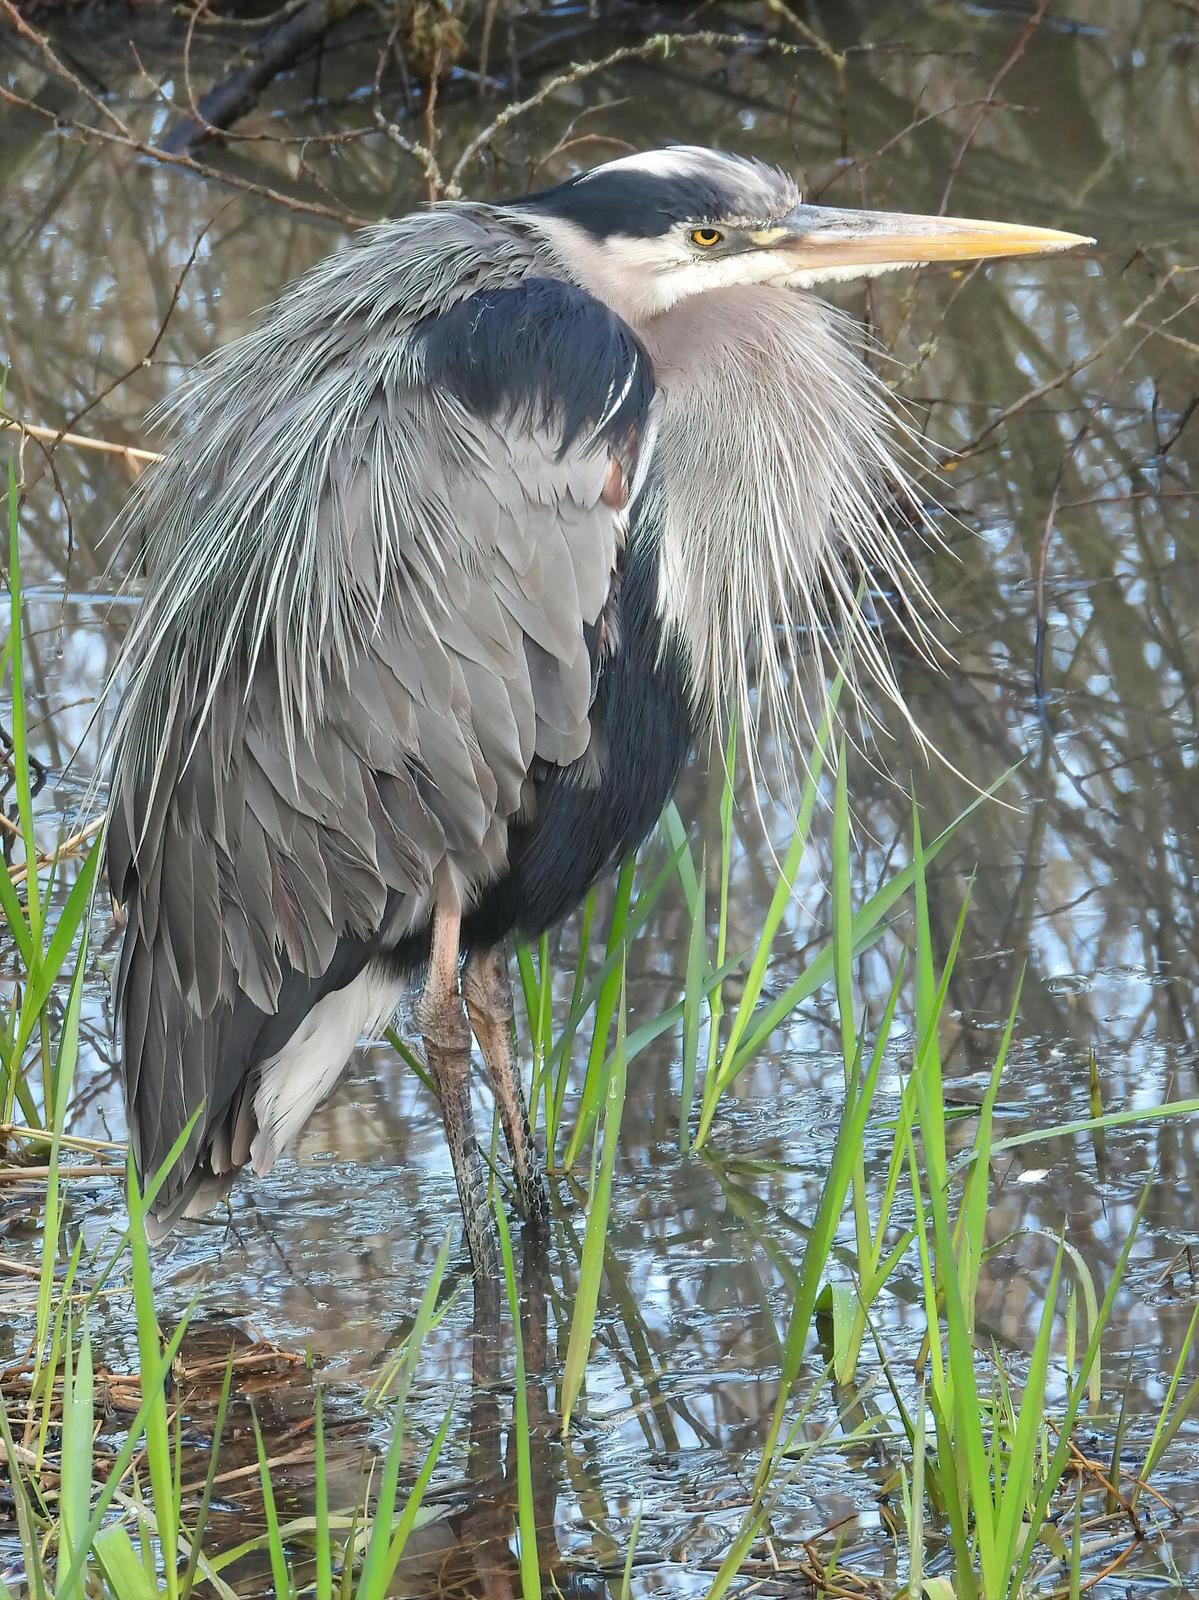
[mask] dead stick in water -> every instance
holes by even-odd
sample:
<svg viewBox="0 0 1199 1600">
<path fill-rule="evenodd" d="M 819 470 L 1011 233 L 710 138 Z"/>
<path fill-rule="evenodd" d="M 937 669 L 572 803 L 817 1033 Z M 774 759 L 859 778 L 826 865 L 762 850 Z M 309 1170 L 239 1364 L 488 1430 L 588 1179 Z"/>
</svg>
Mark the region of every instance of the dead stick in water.
<svg viewBox="0 0 1199 1600">
<path fill-rule="evenodd" d="M 72 446 L 124 457 L 131 465 L 136 464 L 139 470 L 146 465 L 155 463 L 163 459 L 161 453 L 74 433 L 22 422 L 11 418 L 0 417 L 0 430 L 17 430 L 37 440 L 68 444 Z"/>
<path fill-rule="evenodd" d="M 106 820 L 106 813 L 101 813 L 77 832 L 61 842 L 54 850 L 40 854 L 37 858 L 36 865 L 40 867 L 51 866 L 68 857 L 83 844 L 87 842 L 99 832 Z M 15 885 L 25 880 L 28 874 L 28 863 L 19 863 L 9 869 L 10 878 Z M 12 824 L 5 817 L 2 821 L 11 828 Z"/>
<path fill-rule="evenodd" d="M 58 1168 L 58 1178 L 89 1178 L 109 1176 L 124 1177 L 125 1167 L 109 1164 L 82 1164 L 75 1166 L 66 1165 Z M 39 1181 L 49 1180 L 51 1169 L 48 1165 L 32 1166 L 0 1166 L 0 1184 L 19 1182 L 24 1180 Z"/>
</svg>

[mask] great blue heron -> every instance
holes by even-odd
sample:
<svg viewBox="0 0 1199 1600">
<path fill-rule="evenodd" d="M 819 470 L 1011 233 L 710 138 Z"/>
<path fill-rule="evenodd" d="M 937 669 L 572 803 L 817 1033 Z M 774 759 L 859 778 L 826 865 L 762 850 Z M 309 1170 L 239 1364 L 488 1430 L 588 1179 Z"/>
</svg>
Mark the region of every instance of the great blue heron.
<svg viewBox="0 0 1199 1600">
<path fill-rule="evenodd" d="M 489 1072 L 524 1211 L 541 1215 L 546 1204 L 516 1064 L 504 941 L 551 927 L 655 824 L 692 742 L 724 706 L 786 726 L 787 656 L 797 625 L 829 609 L 853 627 L 856 586 L 841 554 L 880 562 L 909 602 L 921 586 L 882 513 L 885 482 L 903 485 L 882 390 L 853 350 L 849 324 L 807 290 L 915 263 L 1056 251 L 1087 242 L 1069 233 L 995 223 L 805 206 L 792 177 L 750 159 L 687 146 L 611 161 L 547 191 L 499 204 L 450 202 L 368 229 L 293 285 L 258 328 L 211 359 L 173 405 L 180 437 L 135 493 L 127 528 L 144 546 L 149 592 L 126 649 L 130 681 L 117 725 L 107 848 L 111 887 L 128 918 L 115 984 L 131 1139 L 141 1173 L 155 1171 L 194 1114 L 199 1117 L 153 1208 L 159 1226 L 206 1209 L 245 1163 L 263 1174 L 340 1077 L 358 1037 L 390 1014 L 410 972 L 426 971 L 417 1012 L 475 1264 L 492 1268 L 494 1244 L 468 1086 L 472 1029 Z M 759 681 L 751 711 L 747 659 L 754 654 Z M 857 628 L 867 658 L 879 647 Z"/>
</svg>

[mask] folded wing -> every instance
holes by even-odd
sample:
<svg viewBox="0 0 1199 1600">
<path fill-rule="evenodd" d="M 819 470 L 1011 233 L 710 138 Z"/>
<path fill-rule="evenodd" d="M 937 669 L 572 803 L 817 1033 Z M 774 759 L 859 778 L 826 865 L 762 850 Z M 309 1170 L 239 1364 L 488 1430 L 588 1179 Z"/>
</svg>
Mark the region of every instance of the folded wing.
<svg viewBox="0 0 1199 1600">
<path fill-rule="evenodd" d="M 147 523 L 152 587 L 129 648 L 130 682 L 116 746 L 108 843 L 110 884 L 128 919 L 114 986 L 131 1134 L 142 1173 L 155 1170 L 194 1114 L 198 1121 L 158 1200 L 159 1215 L 177 1213 L 202 1179 L 223 1176 L 250 1158 L 258 1068 L 281 1050 L 321 999 L 344 988 L 380 953 L 399 950 L 426 926 L 434 871 L 449 862 L 469 903 L 504 868 L 508 831 L 536 765 L 569 765 L 589 747 L 594 643 L 624 536 L 624 504 L 648 430 L 653 376 L 630 330 L 578 288 L 546 278 L 468 295 L 452 311 L 401 330 L 374 328 L 366 374 L 352 339 L 311 378 L 320 403 L 300 404 L 283 339 L 248 341 L 235 371 L 244 427 L 219 409 L 221 388 L 208 374 L 191 432 L 162 468 L 136 515 Z M 247 359 L 264 369 L 247 383 Z"/>
</svg>

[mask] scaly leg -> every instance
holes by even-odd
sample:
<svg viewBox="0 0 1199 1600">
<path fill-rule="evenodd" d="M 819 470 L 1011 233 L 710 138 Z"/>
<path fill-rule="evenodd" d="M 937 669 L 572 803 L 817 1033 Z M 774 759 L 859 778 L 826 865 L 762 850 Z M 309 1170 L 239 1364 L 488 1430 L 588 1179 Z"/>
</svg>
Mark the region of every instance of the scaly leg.
<svg viewBox="0 0 1199 1600">
<path fill-rule="evenodd" d="M 533 1141 L 522 1083 L 515 1059 L 513 1003 L 505 952 L 498 946 L 468 955 L 463 976 L 463 989 L 470 1022 L 484 1058 L 511 1158 L 520 1207 L 527 1220 L 538 1225 L 549 1221 L 548 1200 Z"/>
<path fill-rule="evenodd" d="M 425 986 L 416 1011 L 424 1042 L 426 1061 L 439 1099 L 465 1226 L 467 1243 L 477 1274 L 499 1281 L 497 1240 L 488 1197 L 488 1176 L 476 1136 L 470 1090 L 471 1035 L 459 986 L 458 964 L 461 909 L 456 893 L 443 884 L 433 911 L 429 961 Z"/>
</svg>

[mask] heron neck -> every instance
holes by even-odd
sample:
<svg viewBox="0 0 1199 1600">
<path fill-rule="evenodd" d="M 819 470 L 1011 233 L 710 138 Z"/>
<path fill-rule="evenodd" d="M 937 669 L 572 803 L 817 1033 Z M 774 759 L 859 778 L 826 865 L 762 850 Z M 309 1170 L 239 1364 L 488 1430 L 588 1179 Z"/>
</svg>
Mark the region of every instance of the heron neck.
<svg viewBox="0 0 1199 1600">
<path fill-rule="evenodd" d="M 815 297 L 766 285 L 715 290 L 681 303 L 638 329 L 653 359 L 660 391 L 661 419 L 654 460 L 660 485 L 660 611 L 687 643 L 695 709 L 721 721 L 732 712 L 742 728 L 797 735 L 792 707 L 798 656 L 834 626 L 853 635 L 856 658 L 887 685 L 895 683 L 877 637 L 862 627 L 857 592 L 863 566 L 880 566 L 904 593 L 924 592 L 885 516 L 897 493 L 916 504 L 891 440 L 888 397 L 853 348 L 856 325 Z"/>
</svg>

